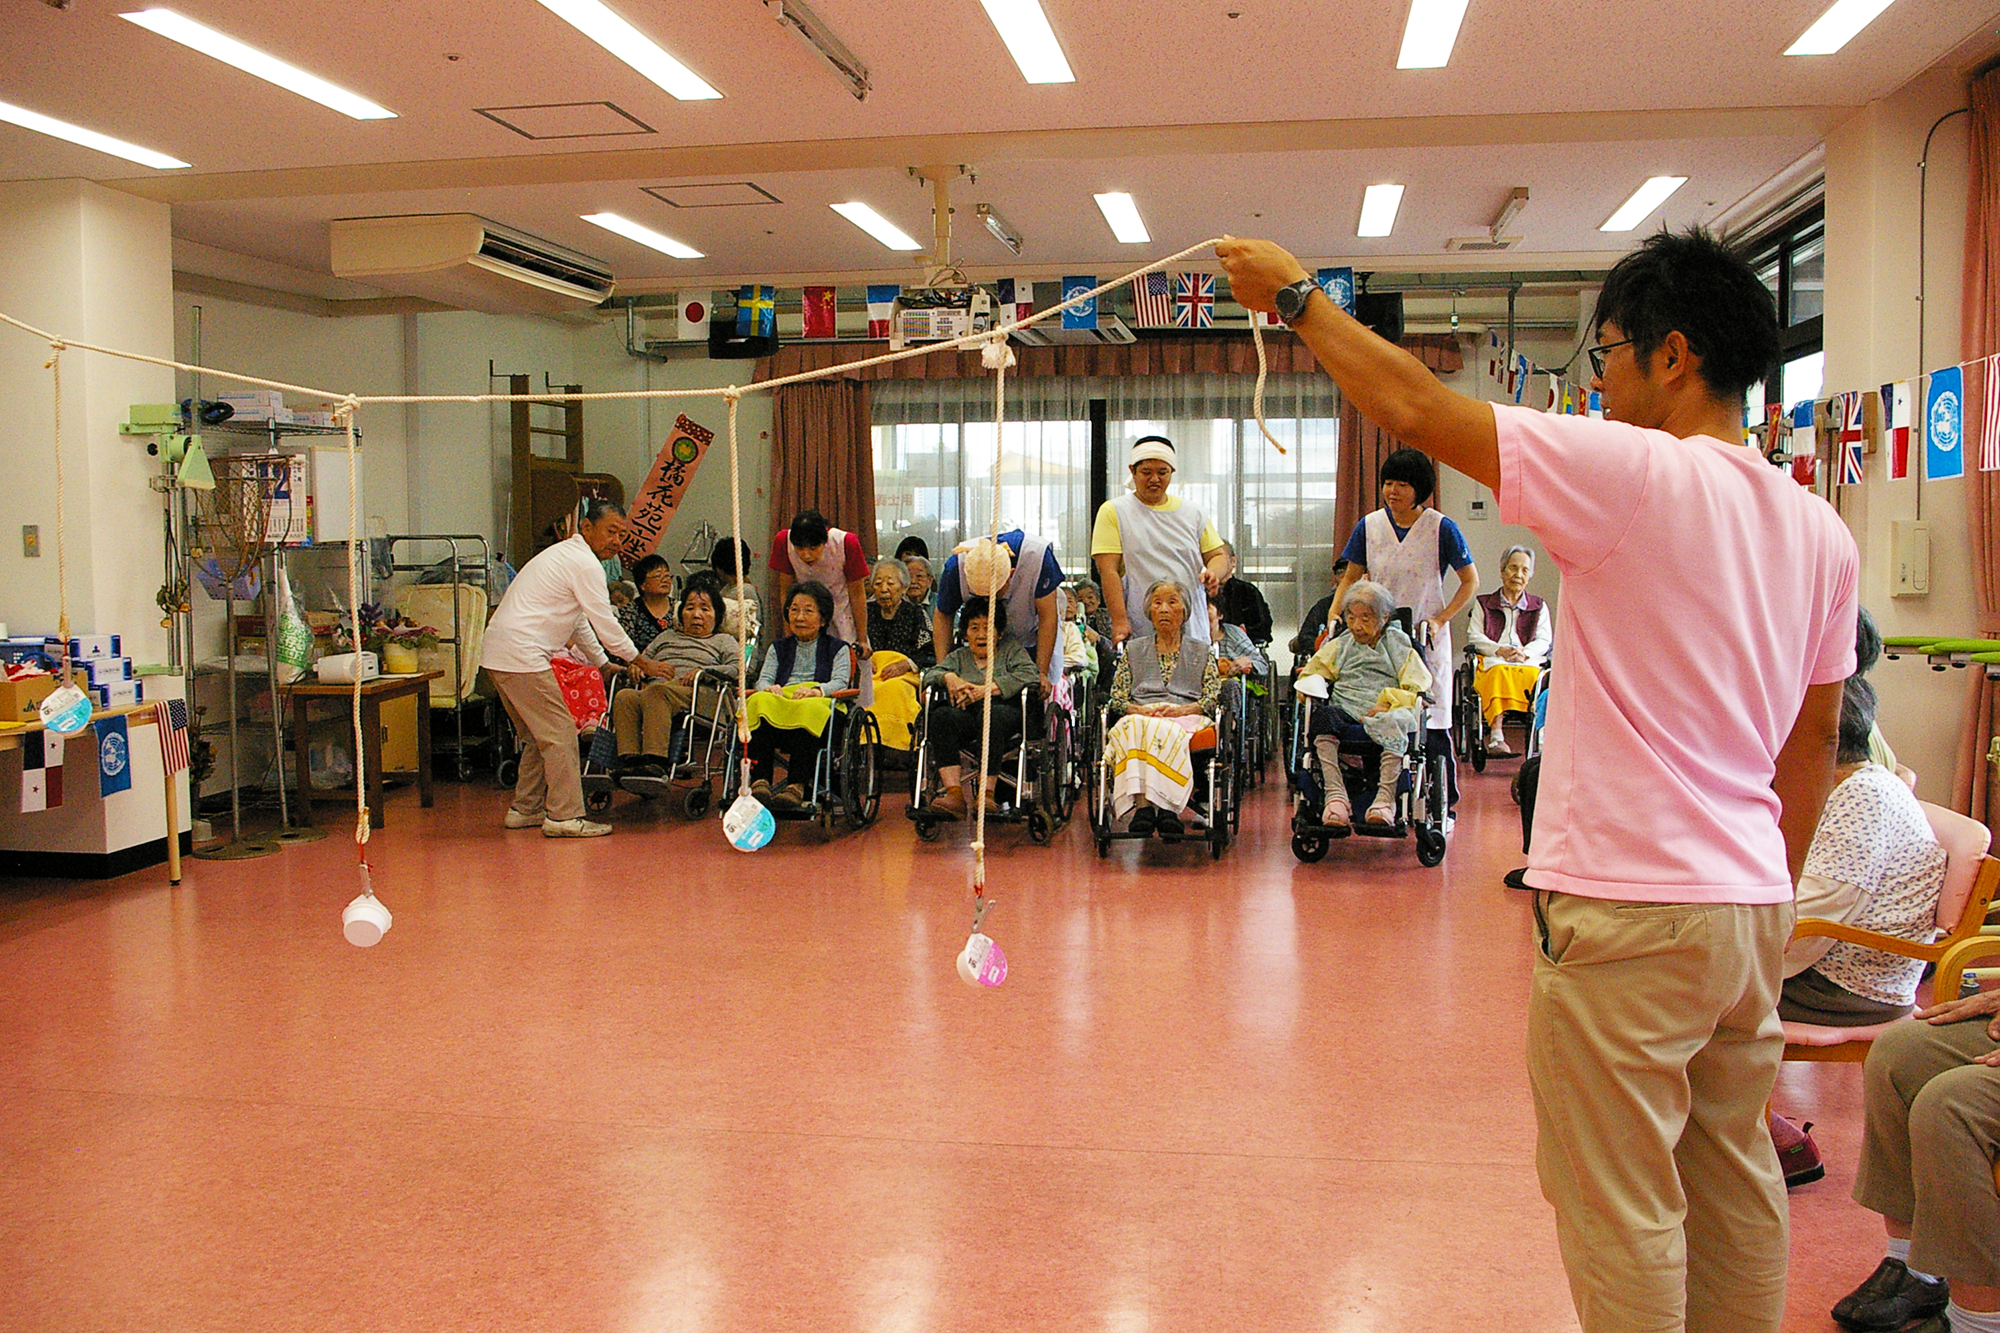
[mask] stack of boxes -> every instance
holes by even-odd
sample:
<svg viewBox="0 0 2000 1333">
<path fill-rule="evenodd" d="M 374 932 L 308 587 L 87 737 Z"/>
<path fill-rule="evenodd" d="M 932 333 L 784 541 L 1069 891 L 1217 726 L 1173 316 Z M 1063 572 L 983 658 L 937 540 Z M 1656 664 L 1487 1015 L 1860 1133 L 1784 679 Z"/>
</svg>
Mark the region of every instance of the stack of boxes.
<svg viewBox="0 0 2000 1333">
<path fill-rule="evenodd" d="M 143 703 L 143 682 L 133 676 L 131 659 L 122 653 L 121 636 L 113 634 L 71 637 L 68 646 L 70 660 L 75 664 L 79 676 L 86 679 L 85 688 L 99 709 Z"/>
</svg>

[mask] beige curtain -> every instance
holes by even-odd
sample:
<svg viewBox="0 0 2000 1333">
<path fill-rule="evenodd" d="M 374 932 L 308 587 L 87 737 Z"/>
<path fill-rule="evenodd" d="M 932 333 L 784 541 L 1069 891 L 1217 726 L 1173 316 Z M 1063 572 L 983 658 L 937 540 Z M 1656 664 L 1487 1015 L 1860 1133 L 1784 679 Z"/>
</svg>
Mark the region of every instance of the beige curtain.
<svg viewBox="0 0 2000 1333">
<path fill-rule="evenodd" d="M 1961 357 L 1968 362 L 1965 389 L 1965 441 L 1981 438 L 1973 417 L 1984 410 L 1984 369 L 1977 361 L 2000 350 L 2000 65 L 1990 65 L 1970 80 L 1969 194 L 1964 259 Z M 1974 671 L 1970 685 L 1954 776 L 1954 807 L 1992 826 L 2000 812 L 2000 787 L 1993 782 L 1994 769 L 1988 758 L 1995 736 L 1996 687 Z M 2000 634 L 2000 498 L 2000 473 L 1969 470 L 1967 505 L 1981 636 Z"/>
<path fill-rule="evenodd" d="M 833 379 L 780 387 L 774 392 L 772 456 L 772 512 L 774 528 L 788 525 L 794 515 L 806 508 L 816 509 L 834 525 L 858 535 L 871 561 L 875 555 L 876 513 L 869 385 L 848 379 Z"/>
<path fill-rule="evenodd" d="M 1015 348 L 1018 365 L 1009 378 L 1065 377 L 1080 378 L 1184 374 L 1254 374 L 1257 369 L 1256 349 L 1248 336 L 1213 335 L 1204 337 L 1147 337 L 1134 343 Z M 873 358 L 889 350 L 884 342 L 794 344 L 758 361 L 754 379 L 761 381 Z M 856 380 L 907 379 L 953 379 L 988 375 L 977 352 L 939 353 L 861 368 L 851 373 Z M 1266 333 L 1266 368 L 1272 373 L 1319 373 L 1319 367 L 1303 343 L 1288 332 Z M 1439 374 L 1455 374 L 1463 365 L 1459 340 L 1448 335 L 1412 335 L 1400 344 Z"/>
<path fill-rule="evenodd" d="M 1336 559 L 1356 523 L 1379 504 L 1380 470 L 1382 461 L 1401 444 L 1382 428 L 1343 400 L 1340 422 L 1340 447 L 1335 495 L 1334 539 Z"/>
</svg>

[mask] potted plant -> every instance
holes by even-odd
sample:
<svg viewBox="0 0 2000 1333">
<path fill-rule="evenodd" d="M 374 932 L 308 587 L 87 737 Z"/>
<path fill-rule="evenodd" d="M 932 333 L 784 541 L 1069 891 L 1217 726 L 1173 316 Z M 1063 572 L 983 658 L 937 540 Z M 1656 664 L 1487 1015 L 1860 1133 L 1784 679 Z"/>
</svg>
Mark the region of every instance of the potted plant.
<svg viewBox="0 0 2000 1333">
<path fill-rule="evenodd" d="M 417 625 L 405 619 L 384 625 L 379 652 L 382 671 L 389 674 L 410 674 L 421 670 L 420 655 L 423 651 L 436 648 L 440 639 L 434 627 Z"/>
</svg>

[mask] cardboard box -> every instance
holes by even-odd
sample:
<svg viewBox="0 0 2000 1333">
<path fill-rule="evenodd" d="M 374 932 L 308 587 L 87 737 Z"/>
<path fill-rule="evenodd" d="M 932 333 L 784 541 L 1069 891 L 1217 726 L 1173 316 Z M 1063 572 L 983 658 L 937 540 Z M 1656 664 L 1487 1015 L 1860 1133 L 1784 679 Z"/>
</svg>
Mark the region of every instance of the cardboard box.
<svg viewBox="0 0 2000 1333">
<path fill-rule="evenodd" d="M 133 679 L 131 659 L 122 656 L 83 660 L 80 664 L 91 685 L 98 685 Z"/>
<path fill-rule="evenodd" d="M 12 681 L 0 680 L 0 720 L 23 722 L 39 721 L 39 704 L 58 687 L 59 678 L 53 675 L 43 675 Z"/>
<path fill-rule="evenodd" d="M 143 683 L 135 679 L 109 682 L 105 684 L 91 686 L 90 691 L 100 709 L 137 704 L 143 702 Z"/>
</svg>

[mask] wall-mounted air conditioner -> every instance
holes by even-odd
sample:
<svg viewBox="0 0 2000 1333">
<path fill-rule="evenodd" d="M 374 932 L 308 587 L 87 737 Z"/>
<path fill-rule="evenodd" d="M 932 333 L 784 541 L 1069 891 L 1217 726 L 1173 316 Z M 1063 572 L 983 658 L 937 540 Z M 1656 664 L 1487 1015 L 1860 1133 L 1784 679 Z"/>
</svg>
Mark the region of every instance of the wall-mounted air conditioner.
<svg viewBox="0 0 2000 1333">
<path fill-rule="evenodd" d="M 1073 330 L 1062 328 L 1058 319 L 1014 331 L 1010 337 L 1026 346 L 1063 346 L 1135 343 L 1135 335 L 1117 315 L 1100 312 L 1097 329 Z"/>
<path fill-rule="evenodd" d="M 500 314 L 582 316 L 611 295 L 615 286 L 612 272 L 599 260 L 470 214 L 449 214 L 337 219 L 331 223 L 331 264 L 335 276 L 464 309 Z"/>
</svg>

